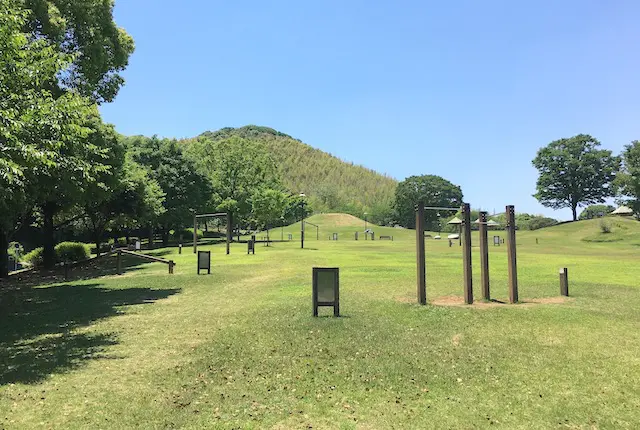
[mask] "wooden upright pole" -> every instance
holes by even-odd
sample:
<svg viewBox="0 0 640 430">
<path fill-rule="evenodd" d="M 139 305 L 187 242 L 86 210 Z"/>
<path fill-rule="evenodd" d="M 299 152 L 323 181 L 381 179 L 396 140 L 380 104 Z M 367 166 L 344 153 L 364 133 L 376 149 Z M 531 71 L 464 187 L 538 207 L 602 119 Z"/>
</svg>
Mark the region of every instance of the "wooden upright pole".
<svg viewBox="0 0 640 430">
<path fill-rule="evenodd" d="M 516 236 L 515 213 L 515 209 L 513 205 L 506 206 L 507 230 L 507 244 L 508 266 L 509 288 L 509 299 L 512 304 L 518 302 L 518 285 L 517 272 L 516 249 Z"/>
<path fill-rule="evenodd" d="M 463 259 L 464 285 L 464 294 L 465 304 L 473 304 L 472 264 L 471 255 L 471 225 L 470 206 L 468 203 L 464 203 L 463 208 L 463 224 L 464 236 Z"/>
<path fill-rule="evenodd" d="M 479 215 L 479 243 L 480 247 L 481 269 L 482 291 L 484 301 L 485 300 L 490 300 L 490 289 L 489 266 L 488 241 L 487 224 L 486 226 L 487 218 L 487 212 L 482 211 Z"/>
<path fill-rule="evenodd" d="M 416 209 L 416 245 L 417 267 L 417 295 L 418 303 L 422 305 L 426 305 L 426 263 L 424 235 L 424 225 L 425 211 L 423 202 L 418 202 Z"/>
<path fill-rule="evenodd" d="M 226 244 L 226 254 L 229 255 L 230 253 L 230 244 L 232 240 L 232 217 L 231 212 L 227 212 L 226 219 L 227 219 L 227 223 Z"/>
</svg>

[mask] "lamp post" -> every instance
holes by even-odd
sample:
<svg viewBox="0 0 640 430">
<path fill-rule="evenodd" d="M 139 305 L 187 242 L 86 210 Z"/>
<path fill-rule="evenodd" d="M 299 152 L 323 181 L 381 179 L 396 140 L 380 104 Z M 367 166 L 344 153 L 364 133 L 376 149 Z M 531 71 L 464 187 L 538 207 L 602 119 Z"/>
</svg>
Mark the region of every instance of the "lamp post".
<svg viewBox="0 0 640 430">
<path fill-rule="evenodd" d="M 284 216 L 281 216 L 281 241 L 285 240 L 284 239 L 284 219 L 285 221 Z"/>
<path fill-rule="evenodd" d="M 366 212 L 364 212 L 364 216 L 365 228 L 365 232 L 367 229 L 367 217 L 368 213 Z"/>
<path fill-rule="evenodd" d="M 305 224 L 304 222 L 305 214 L 304 210 L 305 200 L 306 195 L 304 193 L 300 193 L 299 196 L 301 199 L 301 249 L 305 248 L 304 247 L 304 240 Z"/>
</svg>

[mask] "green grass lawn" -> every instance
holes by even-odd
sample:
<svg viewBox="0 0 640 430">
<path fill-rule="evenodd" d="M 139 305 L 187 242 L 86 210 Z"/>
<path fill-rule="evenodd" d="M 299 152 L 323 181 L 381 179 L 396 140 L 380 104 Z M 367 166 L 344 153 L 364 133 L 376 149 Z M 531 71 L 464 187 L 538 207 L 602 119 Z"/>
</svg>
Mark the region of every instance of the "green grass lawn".
<svg viewBox="0 0 640 430">
<path fill-rule="evenodd" d="M 295 241 L 256 247 L 256 255 L 246 255 L 246 244 L 233 244 L 231 256 L 224 255 L 224 244 L 204 247 L 212 251 L 213 274 L 196 276 L 195 256 L 186 248 L 181 256 L 174 247 L 152 252 L 177 262 L 175 275 L 168 275 L 166 265 L 125 259 L 126 274 L 115 276 L 115 259 L 103 261 L 100 277 L 93 271 L 78 271 L 76 280 L 49 279 L 45 285 L 30 286 L 31 279 L 0 284 L 0 428 L 380 428 L 639 428 L 640 412 L 640 223 L 618 219 L 611 233 L 617 240 L 602 240 L 597 221 L 566 224 L 539 231 L 517 233 L 521 305 L 421 306 L 416 304 L 415 232 L 374 226 L 375 234 L 394 234 L 394 241 L 353 241 L 353 233 L 365 227 L 346 216 L 323 215 L 309 219 L 321 227 L 321 241 L 308 238 L 305 250 L 299 250 L 299 224 L 283 230 L 295 234 Z M 427 296 L 429 300 L 462 296 L 461 248 L 442 241 L 427 240 Z M 341 318 L 330 317 L 330 309 L 322 309 L 320 318 L 311 317 L 311 267 L 338 266 L 341 271 Z M 506 246 L 490 247 L 492 293 L 497 300 L 507 300 Z M 569 267 L 571 299 L 557 302 L 559 267 Z M 480 299 L 477 239 L 474 235 L 474 283 L 476 300 Z M 339 232 L 339 241 L 326 240 L 332 232 Z M 279 240 L 280 230 L 274 229 L 271 236 Z"/>
</svg>

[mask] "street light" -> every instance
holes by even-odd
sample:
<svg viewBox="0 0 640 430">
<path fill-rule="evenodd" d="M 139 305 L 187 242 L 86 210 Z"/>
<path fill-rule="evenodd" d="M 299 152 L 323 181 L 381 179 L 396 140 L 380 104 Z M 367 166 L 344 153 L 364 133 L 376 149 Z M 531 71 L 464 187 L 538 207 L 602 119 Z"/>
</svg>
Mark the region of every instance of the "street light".
<svg viewBox="0 0 640 430">
<path fill-rule="evenodd" d="M 366 212 L 364 212 L 365 229 L 366 232 L 367 229 L 367 217 L 368 213 Z"/>
<path fill-rule="evenodd" d="M 304 211 L 305 199 L 306 196 L 305 193 L 300 193 L 299 196 L 301 199 L 301 249 L 305 248 L 304 247 L 304 231 L 305 225 L 304 221 L 305 213 Z"/>
</svg>

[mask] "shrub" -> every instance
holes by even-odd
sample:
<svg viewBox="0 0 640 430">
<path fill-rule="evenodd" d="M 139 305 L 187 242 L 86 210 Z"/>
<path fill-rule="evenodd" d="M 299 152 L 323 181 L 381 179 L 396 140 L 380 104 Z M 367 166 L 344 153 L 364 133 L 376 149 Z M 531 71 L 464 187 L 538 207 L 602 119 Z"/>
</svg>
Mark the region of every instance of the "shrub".
<svg viewBox="0 0 640 430">
<path fill-rule="evenodd" d="M 182 236 L 182 240 L 185 241 L 189 241 L 193 240 L 193 228 L 189 228 L 185 229 L 182 229 L 172 230 L 171 235 L 175 241 L 179 241 L 180 239 L 181 234 Z M 198 238 L 202 238 L 203 234 L 202 230 L 198 230 L 197 234 Z"/>
<path fill-rule="evenodd" d="M 602 220 L 601 220 L 599 224 L 600 230 L 603 234 L 606 234 L 611 233 L 612 229 L 611 225 L 608 221 Z"/>
<path fill-rule="evenodd" d="M 56 258 L 57 262 L 74 262 L 84 260 L 90 258 L 89 248 L 86 244 L 77 242 L 63 242 L 58 244 L 55 248 Z"/>
<path fill-rule="evenodd" d="M 558 224 L 558 221 L 554 219 L 545 217 L 535 217 L 531 219 L 530 219 L 528 224 L 528 228 L 531 230 L 535 230 L 552 226 Z"/>
<path fill-rule="evenodd" d="M 42 266 L 43 262 L 43 249 L 44 248 L 40 247 L 36 248 L 23 256 L 22 260 L 26 263 L 34 267 Z"/>
<path fill-rule="evenodd" d="M 8 255 L 12 257 L 17 260 L 21 256 L 24 254 L 24 248 L 20 243 L 16 242 L 10 242 L 8 249 L 7 248 Z"/>
</svg>

